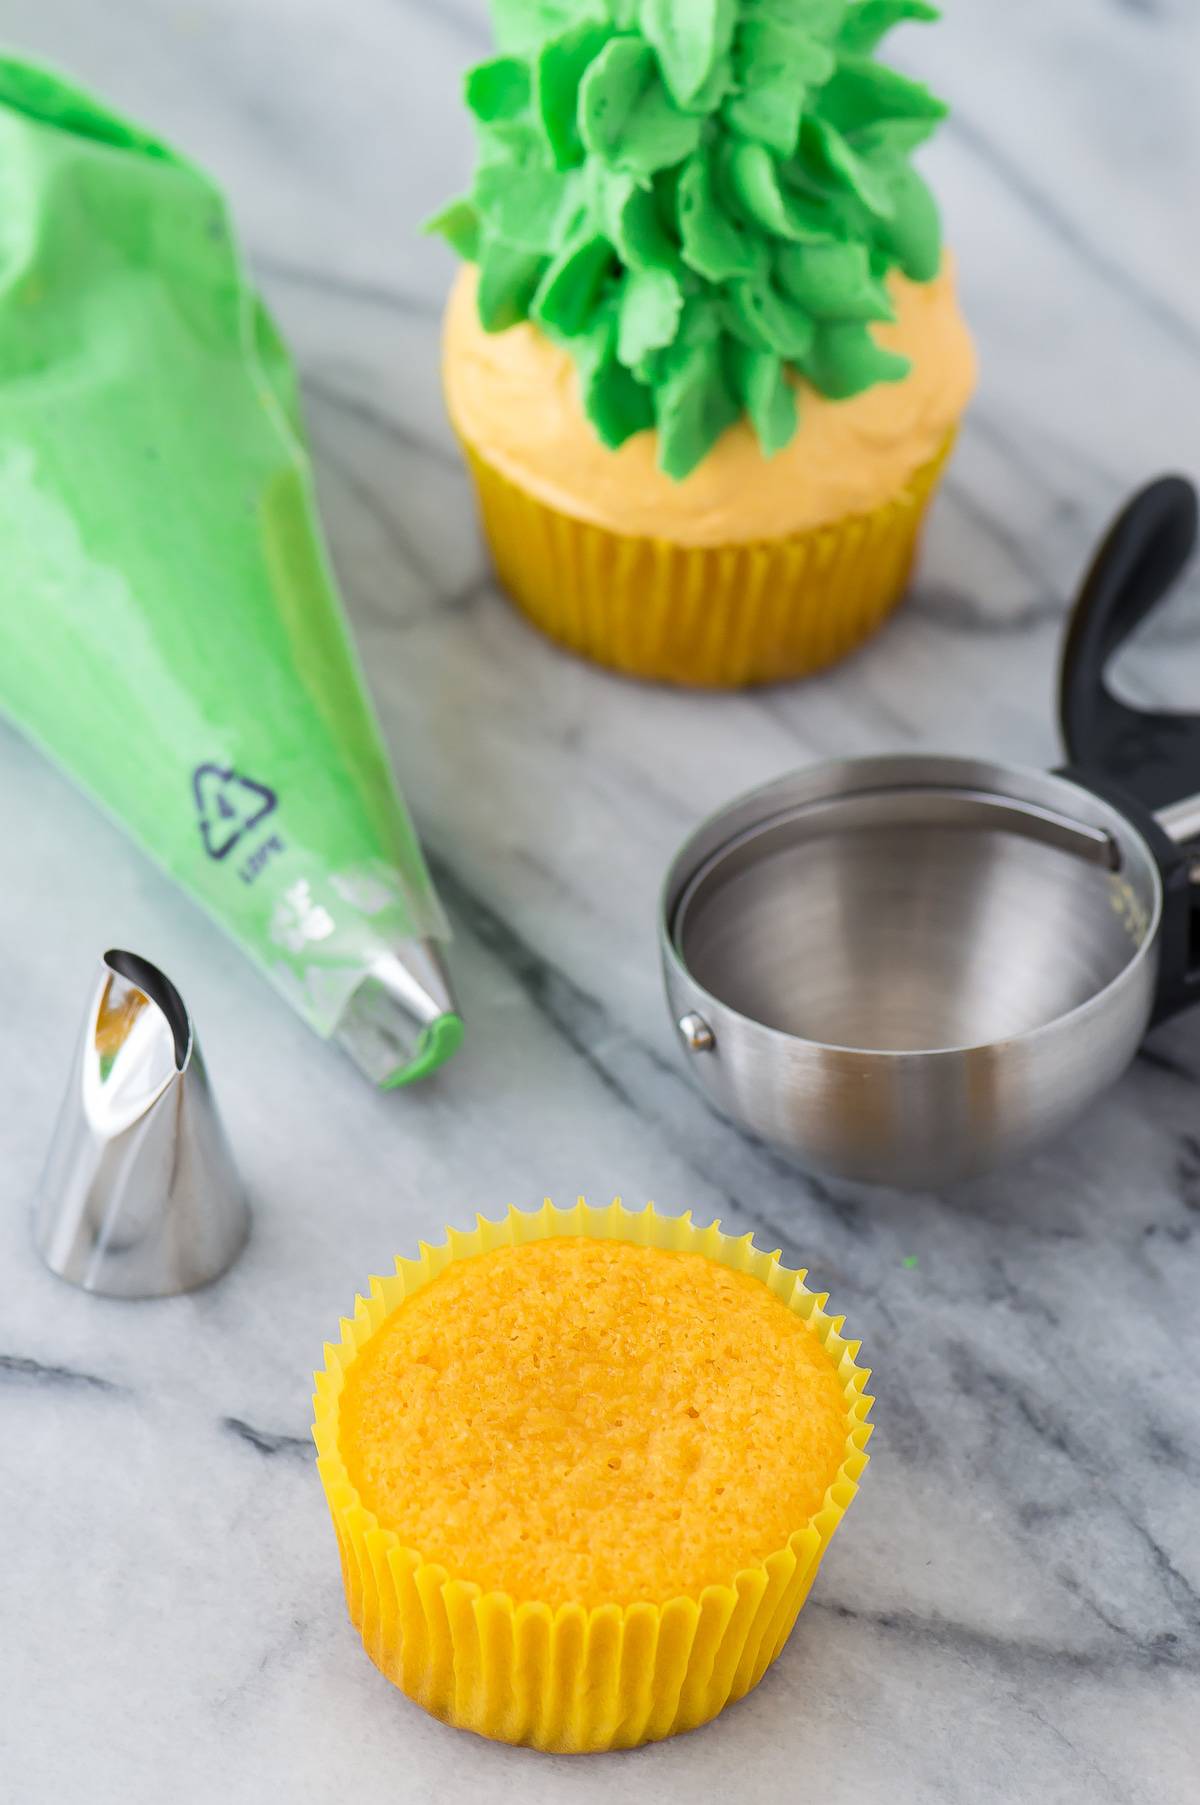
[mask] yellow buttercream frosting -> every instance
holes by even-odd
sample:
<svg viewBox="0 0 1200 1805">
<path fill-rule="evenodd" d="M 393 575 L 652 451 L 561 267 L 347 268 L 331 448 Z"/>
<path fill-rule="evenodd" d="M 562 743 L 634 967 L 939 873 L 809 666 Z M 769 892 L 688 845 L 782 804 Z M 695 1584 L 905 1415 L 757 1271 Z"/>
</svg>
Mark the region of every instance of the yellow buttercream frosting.
<svg viewBox="0 0 1200 1805">
<path fill-rule="evenodd" d="M 957 304 L 952 263 L 948 257 L 934 282 L 917 285 L 896 274 L 888 282 L 897 318 L 873 329 L 880 345 L 908 356 L 913 367 L 902 382 L 878 385 L 850 400 L 830 401 L 801 382 L 799 429 L 789 445 L 768 460 L 745 418 L 729 429 L 694 472 L 678 483 L 655 467 L 655 434 L 643 431 L 614 452 L 601 442 L 581 409 L 576 366 L 569 354 L 528 322 L 494 335 L 482 330 L 475 305 L 476 270 L 464 265 L 449 298 L 444 327 L 443 370 L 448 412 L 459 436 L 513 483 L 559 512 L 619 534 L 656 538 L 687 546 L 717 546 L 783 538 L 877 509 L 900 493 L 911 476 L 937 455 L 968 401 L 975 379 L 974 348 Z"/>
</svg>

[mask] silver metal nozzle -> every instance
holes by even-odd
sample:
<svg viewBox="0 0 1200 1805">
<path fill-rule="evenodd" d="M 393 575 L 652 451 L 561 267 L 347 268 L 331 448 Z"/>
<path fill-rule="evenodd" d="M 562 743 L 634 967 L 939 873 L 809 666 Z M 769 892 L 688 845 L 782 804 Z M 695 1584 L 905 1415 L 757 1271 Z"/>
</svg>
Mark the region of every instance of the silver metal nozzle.
<svg viewBox="0 0 1200 1805">
<path fill-rule="evenodd" d="M 444 1055 L 430 1045 L 430 1033 L 443 1018 L 456 1017 L 456 1006 L 438 945 L 431 938 L 405 942 L 402 949 L 379 953 L 349 999 L 336 1028 L 335 1038 L 364 1074 L 377 1084 L 393 1083 L 399 1074 L 433 1069 Z"/>
<path fill-rule="evenodd" d="M 53 1272 L 93 1293 L 124 1298 L 162 1297 L 194 1289 L 219 1277 L 239 1254 L 249 1230 L 246 1200 L 214 1103 L 189 1014 L 177 990 L 160 970 L 134 954 L 113 949 L 105 954 L 37 1194 L 33 1229 L 38 1249 Z"/>
</svg>

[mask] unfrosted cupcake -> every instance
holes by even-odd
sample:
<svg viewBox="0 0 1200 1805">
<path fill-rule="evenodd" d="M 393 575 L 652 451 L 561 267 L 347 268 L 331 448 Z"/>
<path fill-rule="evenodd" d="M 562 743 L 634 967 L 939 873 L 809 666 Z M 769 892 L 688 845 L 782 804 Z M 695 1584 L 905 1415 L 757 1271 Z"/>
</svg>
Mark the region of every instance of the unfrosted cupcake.
<svg viewBox="0 0 1200 1805">
<path fill-rule="evenodd" d="M 568 1753 L 631 1746 L 701 1724 L 754 1685 L 782 1647 L 866 1461 L 866 1374 L 820 1300 L 774 1257 L 691 1221 L 582 1205 L 485 1223 L 375 1281 L 317 1379 L 315 1438 L 341 1552 L 349 1611 L 373 1660 L 398 1686 L 441 1719 L 495 1738 Z"/>
<path fill-rule="evenodd" d="M 630 673 L 690 683 L 730 685 L 804 674 L 844 654 L 878 625 L 903 593 L 922 516 L 973 384 L 974 358 L 942 250 L 936 205 L 909 158 L 946 110 L 922 87 L 875 60 L 877 40 L 899 19 L 935 17 L 923 0 L 822 0 L 799 8 L 736 0 L 700 7 L 690 0 L 496 1 L 500 55 L 468 73 L 465 92 L 480 138 L 474 190 L 432 222 L 470 262 L 450 300 L 444 342 L 444 383 L 450 415 L 466 451 L 499 575 L 524 612 L 563 644 Z"/>
</svg>

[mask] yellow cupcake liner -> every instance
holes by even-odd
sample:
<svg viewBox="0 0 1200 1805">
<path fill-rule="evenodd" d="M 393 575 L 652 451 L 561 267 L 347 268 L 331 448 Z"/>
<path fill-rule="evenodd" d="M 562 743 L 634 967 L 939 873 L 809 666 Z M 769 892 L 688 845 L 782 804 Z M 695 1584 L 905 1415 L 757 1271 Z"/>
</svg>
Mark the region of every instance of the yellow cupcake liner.
<svg viewBox="0 0 1200 1805">
<path fill-rule="evenodd" d="M 717 1222 L 699 1230 L 689 1218 L 627 1211 L 618 1199 L 603 1209 L 580 1200 L 574 1207 L 510 1212 L 497 1223 L 478 1216 L 473 1231 L 449 1230 L 444 1245 L 421 1245 L 418 1259 L 397 1259 L 395 1277 L 374 1278 L 315 1376 L 313 1438 L 337 1538 L 349 1613 L 372 1660 L 403 1692 L 441 1720 L 497 1740 L 557 1752 L 594 1752 L 637 1745 L 701 1725 L 751 1690 L 780 1653 L 868 1459 L 869 1372 L 855 1363 L 860 1345 L 843 1337 L 842 1323 L 778 1256 L 757 1251 L 749 1234 L 736 1238 L 722 1233 Z M 758 1278 L 812 1326 L 836 1367 L 847 1405 L 845 1455 L 817 1513 L 766 1559 L 692 1595 L 655 1603 L 550 1606 L 488 1591 L 424 1559 L 364 1506 L 342 1460 L 338 1436 L 339 1402 L 347 1369 L 390 1312 L 451 1264 L 491 1250 L 566 1235 L 611 1239 L 700 1254 Z"/>
<path fill-rule="evenodd" d="M 925 511 L 954 442 L 954 431 L 890 502 L 872 511 L 781 539 L 696 548 L 646 536 L 627 536 L 581 521 L 540 501 L 502 474 L 469 441 L 464 447 L 477 490 L 481 516 L 499 578 L 522 612 L 548 636 L 582 656 L 626 674 L 685 685 L 730 688 L 808 676 L 845 656 L 878 629 L 904 596 Z"/>
</svg>

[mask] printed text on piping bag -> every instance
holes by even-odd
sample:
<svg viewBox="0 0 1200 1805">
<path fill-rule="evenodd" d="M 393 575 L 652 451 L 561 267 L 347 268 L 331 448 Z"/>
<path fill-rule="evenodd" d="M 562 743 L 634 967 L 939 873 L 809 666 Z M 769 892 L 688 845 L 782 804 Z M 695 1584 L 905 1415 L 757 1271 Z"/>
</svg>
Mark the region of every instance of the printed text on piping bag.
<svg viewBox="0 0 1200 1805">
<path fill-rule="evenodd" d="M 318 1034 L 340 1040 L 374 1081 L 391 1085 L 435 1068 L 462 1036 L 436 948 L 447 930 L 365 695 L 321 538 L 291 363 L 241 264 L 223 200 L 211 181 L 176 154 L 49 73 L 0 57 L 0 708 L 119 820 L 245 947 Z"/>
</svg>

